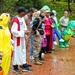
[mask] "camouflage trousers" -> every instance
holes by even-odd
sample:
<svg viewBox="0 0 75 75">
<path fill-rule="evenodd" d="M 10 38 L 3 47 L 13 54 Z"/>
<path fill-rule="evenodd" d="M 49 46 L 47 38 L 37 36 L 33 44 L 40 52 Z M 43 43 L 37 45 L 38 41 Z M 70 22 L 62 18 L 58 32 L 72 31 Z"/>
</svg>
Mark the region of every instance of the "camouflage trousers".
<svg viewBox="0 0 75 75">
<path fill-rule="evenodd" d="M 42 37 L 42 35 L 38 36 L 38 38 L 35 34 L 34 37 L 33 48 L 34 52 L 33 50 L 34 54 L 34 57 L 38 57 L 39 55 L 39 53 L 41 49 Z"/>
</svg>

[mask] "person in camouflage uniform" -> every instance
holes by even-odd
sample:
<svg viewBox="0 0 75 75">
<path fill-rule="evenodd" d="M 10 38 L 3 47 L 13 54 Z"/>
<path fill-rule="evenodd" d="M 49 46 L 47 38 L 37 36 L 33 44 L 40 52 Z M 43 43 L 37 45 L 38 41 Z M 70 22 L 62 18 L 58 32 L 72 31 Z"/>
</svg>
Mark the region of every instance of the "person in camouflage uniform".
<svg viewBox="0 0 75 75">
<path fill-rule="evenodd" d="M 39 17 L 35 18 L 34 22 L 33 20 L 33 25 L 32 29 L 34 33 L 34 40 L 33 44 L 34 52 L 34 63 L 37 65 L 41 65 L 42 63 L 43 62 L 39 60 L 39 53 L 41 49 L 42 35 L 44 34 L 43 27 L 44 18 L 45 14 L 45 10 L 43 10 L 41 9 Z"/>
</svg>

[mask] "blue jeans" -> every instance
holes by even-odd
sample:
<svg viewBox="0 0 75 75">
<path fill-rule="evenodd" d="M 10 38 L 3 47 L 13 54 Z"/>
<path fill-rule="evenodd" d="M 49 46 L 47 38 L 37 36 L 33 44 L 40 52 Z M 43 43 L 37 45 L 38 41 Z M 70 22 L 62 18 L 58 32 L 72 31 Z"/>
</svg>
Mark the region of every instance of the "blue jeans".
<svg viewBox="0 0 75 75">
<path fill-rule="evenodd" d="M 59 38 L 58 39 L 58 40 L 62 39 L 62 38 L 58 30 L 59 29 L 54 28 L 54 32 L 53 41 L 56 41 L 56 36 Z M 56 35 L 55 37 L 55 33 Z"/>
<path fill-rule="evenodd" d="M 33 56 L 33 48 L 34 36 L 32 34 L 30 37 L 31 41 L 30 52 L 30 56 Z"/>
</svg>

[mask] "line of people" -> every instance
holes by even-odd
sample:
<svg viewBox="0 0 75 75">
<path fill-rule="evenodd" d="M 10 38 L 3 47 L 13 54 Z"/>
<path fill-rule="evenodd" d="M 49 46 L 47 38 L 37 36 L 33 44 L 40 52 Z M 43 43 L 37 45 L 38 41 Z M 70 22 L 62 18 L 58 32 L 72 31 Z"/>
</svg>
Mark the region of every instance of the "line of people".
<svg viewBox="0 0 75 75">
<path fill-rule="evenodd" d="M 57 45 L 56 38 L 57 35 L 59 42 L 64 42 L 63 37 L 63 32 L 66 27 L 67 27 L 69 20 L 68 16 L 68 12 L 66 11 L 65 10 L 64 15 L 60 20 L 60 29 L 62 32 L 62 36 L 60 33 L 58 29 L 59 26 L 58 21 L 56 17 L 56 13 L 57 14 L 55 10 L 54 10 L 51 12 L 50 8 L 47 6 L 42 7 L 39 11 L 37 9 L 33 8 L 32 7 L 29 11 L 23 7 L 19 7 L 17 11 L 19 13 L 12 19 L 11 32 L 11 39 L 14 41 L 9 40 L 9 42 L 11 41 L 12 43 L 9 43 L 7 42 L 9 38 L 5 39 L 8 44 L 9 48 L 4 50 L 9 50 L 8 51 L 4 51 L 6 52 L 4 53 L 1 52 L 3 52 L 2 49 L 0 49 L 0 57 L 3 62 L 0 64 L 3 64 L 6 59 L 5 59 L 10 57 L 10 59 L 8 59 L 9 61 L 9 65 L 7 62 L 6 66 L 7 64 L 9 68 L 10 63 L 11 57 L 12 56 L 6 56 L 5 53 L 9 51 L 9 55 L 11 55 L 11 44 L 13 45 L 13 53 L 12 60 L 13 68 L 13 72 L 18 73 L 27 72 L 25 71 L 30 72 L 34 71 L 29 67 L 33 66 L 29 64 L 28 65 L 27 58 L 29 55 L 27 55 L 29 52 L 30 56 L 30 60 L 33 60 L 34 64 L 37 65 L 42 65 L 44 62 L 44 58 L 41 56 L 44 56 L 45 53 L 52 53 L 52 49 L 53 50 L 55 49 L 55 45 Z M 10 16 L 6 14 L 4 14 L 0 16 L 0 27 L 1 25 L 0 30 L 1 31 L 0 34 L 1 38 L 0 36 L 1 40 L 0 38 L 1 41 L 0 42 L 6 37 L 4 32 L 2 30 L 6 28 L 5 32 L 6 32 L 7 36 L 8 35 L 9 29 L 8 29 L 8 25 L 7 25 L 9 21 L 10 17 L 7 16 Z M 4 67 L 3 66 L 5 66 L 6 65 L 2 65 L 2 67 L 4 69 L 4 74 L 2 75 L 7 75 L 8 72 L 6 68 Z M 4 42 L 2 42 L 2 44 L 0 47 L 2 47 L 2 48 L 5 47 L 3 44 Z M 4 56 L 5 56 L 5 57 L 4 60 L 3 61 L 3 57 Z M 2 53 L 3 54 L 5 54 L 3 56 L 2 57 Z M 9 19 L 5 18 L 6 17 L 8 17 L 8 18 Z M 22 70 L 18 69 L 21 68 Z M 4 18 L 4 22 L 3 20 Z M 6 24 L 7 26 L 5 26 Z M 1 36 L 2 34 L 3 36 Z M 8 70 L 10 69 L 8 68 Z M 3 35 L 2 33 L 3 32 Z"/>
</svg>

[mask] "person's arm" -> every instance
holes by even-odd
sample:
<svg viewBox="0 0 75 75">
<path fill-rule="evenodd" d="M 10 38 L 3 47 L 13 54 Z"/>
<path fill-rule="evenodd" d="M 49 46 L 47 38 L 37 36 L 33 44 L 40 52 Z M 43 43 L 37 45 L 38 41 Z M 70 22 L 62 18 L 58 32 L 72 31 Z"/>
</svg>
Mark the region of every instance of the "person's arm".
<svg viewBox="0 0 75 75">
<path fill-rule="evenodd" d="M 12 32 L 13 36 L 18 37 L 24 37 L 25 35 L 25 31 L 21 31 L 23 30 L 19 31 L 17 30 L 18 28 L 18 24 L 15 22 L 14 22 L 11 28 L 11 34 Z"/>
</svg>

